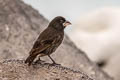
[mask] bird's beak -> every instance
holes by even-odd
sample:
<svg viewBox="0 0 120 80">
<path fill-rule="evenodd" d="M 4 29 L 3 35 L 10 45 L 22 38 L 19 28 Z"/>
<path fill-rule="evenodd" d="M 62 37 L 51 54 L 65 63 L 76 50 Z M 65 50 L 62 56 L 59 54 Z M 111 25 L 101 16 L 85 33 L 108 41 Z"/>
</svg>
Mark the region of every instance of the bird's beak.
<svg viewBox="0 0 120 80">
<path fill-rule="evenodd" d="M 69 25 L 70 25 L 72 24 L 68 21 L 66 21 L 63 23 L 63 27 L 64 25 L 65 27 Z"/>
</svg>

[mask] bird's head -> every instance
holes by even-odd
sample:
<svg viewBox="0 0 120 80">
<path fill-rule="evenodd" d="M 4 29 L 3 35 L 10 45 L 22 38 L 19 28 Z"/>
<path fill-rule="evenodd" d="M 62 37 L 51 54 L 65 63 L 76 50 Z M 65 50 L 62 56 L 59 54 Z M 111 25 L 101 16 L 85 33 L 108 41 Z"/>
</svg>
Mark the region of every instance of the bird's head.
<svg viewBox="0 0 120 80">
<path fill-rule="evenodd" d="M 64 30 L 65 27 L 71 24 L 71 23 L 64 18 L 64 17 L 59 16 L 57 17 L 56 17 L 50 22 L 49 27 L 52 27 L 58 30 Z"/>
</svg>

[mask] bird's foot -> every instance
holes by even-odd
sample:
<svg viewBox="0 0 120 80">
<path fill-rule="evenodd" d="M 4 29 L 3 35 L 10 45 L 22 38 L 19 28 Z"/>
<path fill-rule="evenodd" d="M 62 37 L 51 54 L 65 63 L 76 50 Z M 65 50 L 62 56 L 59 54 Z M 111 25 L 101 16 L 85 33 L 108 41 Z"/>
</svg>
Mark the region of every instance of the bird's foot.
<svg viewBox="0 0 120 80">
<path fill-rule="evenodd" d="M 44 63 L 46 61 L 44 61 L 40 59 L 39 59 L 34 62 L 36 63 Z"/>
</svg>

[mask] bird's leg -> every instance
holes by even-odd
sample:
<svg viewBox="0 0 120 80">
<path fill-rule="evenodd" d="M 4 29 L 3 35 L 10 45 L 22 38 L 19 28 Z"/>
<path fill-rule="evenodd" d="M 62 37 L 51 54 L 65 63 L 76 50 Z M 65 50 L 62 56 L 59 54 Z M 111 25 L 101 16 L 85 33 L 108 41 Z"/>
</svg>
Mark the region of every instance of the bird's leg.
<svg viewBox="0 0 120 80">
<path fill-rule="evenodd" d="M 42 61 L 39 56 L 37 60 L 38 61 Z"/>
<path fill-rule="evenodd" d="M 53 64 L 59 65 L 61 64 L 58 64 L 52 59 L 50 55 L 47 56 L 52 60 Z"/>
<path fill-rule="evenodd" d="M 40 57 L 40 55 L 37 60 L 36 59 L 35 63 L 44 62 L 46 61 L 41 60 Z"/>
</svg>

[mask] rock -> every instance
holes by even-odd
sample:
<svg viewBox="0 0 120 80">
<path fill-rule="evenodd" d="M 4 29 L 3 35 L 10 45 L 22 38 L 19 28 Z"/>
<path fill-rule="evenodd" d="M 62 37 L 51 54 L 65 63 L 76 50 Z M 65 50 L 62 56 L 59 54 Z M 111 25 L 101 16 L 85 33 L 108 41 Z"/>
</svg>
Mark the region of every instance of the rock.
<svg viewBox="0 0 120 80">
<path fill-rule="evenodd" d="M 7 60 L 4 62 L 0 63 L 0 80 L 93 80 L 83 73 L 79 71 L 75 71 L 68 68 L 63 67 L 59 65 L 54 66 L 50 64 L 47 63 L 35 64 L 31 66 L 26 65 L 23 60 Z"/>
</svg>

